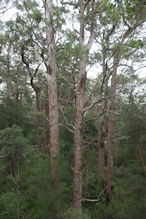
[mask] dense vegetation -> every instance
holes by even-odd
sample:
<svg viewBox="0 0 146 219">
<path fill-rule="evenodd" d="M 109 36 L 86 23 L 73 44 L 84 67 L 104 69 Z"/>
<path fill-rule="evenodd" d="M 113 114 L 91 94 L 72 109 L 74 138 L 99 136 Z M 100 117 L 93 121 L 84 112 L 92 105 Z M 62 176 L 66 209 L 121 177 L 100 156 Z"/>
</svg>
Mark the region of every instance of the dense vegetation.
<svg viewBox="0 0 146 219">
<path fill-rule="evenodd" d="M 146 202 L 146 107 L 145 101 L 146 95 L 145 84 L 146 80 L 140 76 L 140 72 L 144 72 L 145 58 L 145 42 L 144 38 L 145 20 L 145 0 L 139 0 L 109 1 L 111 0 L 98 1 L 53 1 L 49 0 L 45 1 L 23 0 L 19 1 L 1 1 L 0 10 L 0 129 L 0 219 L 72 219 L 77 218 L 90 219 L 146 219 Z M 3 16 L 8 13 L 12 5 L 17 14 L 12 19 L 5 22 Z M 93 78 L 89 75 L 96 71 Z M 77 200 L 78 196 L 82 200 Z"/>
</svg>

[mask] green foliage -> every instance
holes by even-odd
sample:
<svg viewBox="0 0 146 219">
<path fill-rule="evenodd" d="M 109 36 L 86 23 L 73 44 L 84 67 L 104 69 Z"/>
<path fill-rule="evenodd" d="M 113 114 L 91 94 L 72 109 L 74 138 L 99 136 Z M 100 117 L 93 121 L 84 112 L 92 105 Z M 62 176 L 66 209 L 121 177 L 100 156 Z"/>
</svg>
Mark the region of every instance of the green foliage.
<svg viewBox="0 0 146 219">
<path fill-rule="evenodd" d="M 5 128 L 10 127 L 15 124 L 21 127 L 22 128 L 25 135 L 30 135 L 31 130 L 34 128 L 34 125 L 31 124 L 27 115 L 27 111 L 26 107 L 23 106 L 25 105 L 14 103 L 16 102 L 9 98 L 4 101 L 4 102 L 0 104 L 0 129 L 4 129 Z"/>
<path fill-rule="evenodd" d="M 16 196 L 15 192 L 4 192 L 6 193 L 2 193 L 0 197 L 0 213 L 1 211 L 0 216 L 2 218 L 16 218 Z"/>
<path fill-rule="evenodd" d="M 37 130 L 42 130 L 42 148 L 44 145 L 45 131 L 48 131 L 49 117 L 45 108 L 46 100 L 46 83 L 45 78 L 46 68 L 41 67 L 48 62 L 46 32 L 46 22 L 44 9 L 39 5 L 39 1 L 28 0 L 24 1 L 15 1 L 18 10 L 16 20 L 11 20 L 4 23 L 0 21 L 1 30 L 0 35 L 0 83 L 2 83 L 0 109 L 0 205 L 0 218 L 17 219 L 17 206 L 19 202 L 20 218 L 29 219 L 53 219 L 53 213 L 52 207 L 54 204 L 58 219 L 74 219 L 81 215 L 81 211 L 73 212 L 72 208 L 74 153 L 74 134 L 66 129 L 66 123 L 73 132 L 74 124 L 76 83 L 78 76 L 79 65 L 83 55 L 87 57 L 87 69 L 96 63 L 102 67 L 105 58 L 108 72 L 112 71 L 112 61 L 113 55 L 117 49 L 122 62 L 126 60 L 141 63 L 145 57 L 145 46 L 139 29 L 134 31 L 121 46 L 119 42 L 128 28 L 134 28 L 138 22 L 142 23 L 145 18 L 145 0 L 117 0 L 113 1 L 105 0 L 101 4 L 97 0 L 94 6 L 90 0 L 85 10 L 84 22 L 85 34 L 85 45 L 88 41 L 90 25 L 93 21 L 96 26 L 95 31 L 96 45 L 92 54 L 87 49 L 79 43 L 79 26 L 74 30 L 75 26 L 79 20 L 78 11 L 78 3 L 73 6 L 62 5 L 54 1 L 53 30 L 56 42 L 56 57 L 58 93 L 60 110 L 59 115 L 59 141 L 60 153 L 58 170 L 59 174 L 59 182 L 55 189 L 52 187 L 50 159 L 48 154 L 43 154 L 41 160 L 38 154 L 37 147 Z M 83 179 L 83 198 L 96 199 L 102 191 L 98 202 L 83 202 L 82 219 L 133 219 L 146 218 L 145 211 L 145 174 L 139 150 L 141 150 L 145 162 L 146 129 L 145 114 L 144 95 L 137 95 L 132 91 L 136 83 L 140 85 L 144 84 L 137 77 L 132 67 L 128 70 L 122 69 L 122 74 L 118 76 L 116 107 L 120 109 L 120 115 L 115 113 L 116 117 L 115 136 L 115 149 L 114 192 L 112 202 L 107 206 L 104 190 L 106 178 L 101 178 L 98 173 L 98 140 L 99 120 L 89 120 L 99 115 L 99 106 L 94 108 L 89 112 L 84 113 L 83 142 L 83 161 L 82 165 Z M 39 63 L 43 63 L 34 78 L 34 82 L 41 85 L 41 112 L 36 113 L 35 104 L 35 95 L 30 86 L 30 79 L 26 67 L 22 65 L 21 51 L 22 45 L 25 46 L 25 57 L 29 64 L 33 75 Z M 99 75 L 98 84 L 94 90 L 90 99 L 90 105 L 96 99 L 100 97 L 103 75 Z M 95 83 L 95 79 L 88 79 L 85 88 L 85 102 Z M 39 114 L 43 127 L 36 127 L 36 118 Z M 7 86 L 10 86 L 9 98 L 5 99 Z M 91 13 L 93 7 L 97 11 L 97 15 Z M 13 1 L 2 1 L 4 5 Z M 70 5 L 78 1 L 69 1 Z M 20 188 L 16 192 L 16 184 Z M 15 99 L 17 91 L 19 98 Z M 43 149 L 48 152 L 48 147 Z M 68 22 L 73 25 L 70 28 Z"/>
<path fill-rule="evenodd" d="M 38 23 L 42 20 L 42 16 L 41 12 L 37 9 L 36 8 L 33 12 L 33 14 L 31 15 L 33 19 L 37 21 Z"/>
<path fill-rule="evenodd" d="M 115 192 L 113 200 L 110 206 L 106 209 L 106 213 L 109 217 L 118 218 L 127 218 L 133 219 L 142 218 L 144 219 L 146 217 L 145 210 L 146 195 L 145 190 L 145 175 L 140 163 L 140 161 L 129 160 L 129 162 L 127 159 L 127 162 L 126 166 L 123 166 L 117 169 L 116 168 L 115 183 Z"/>
</svg>

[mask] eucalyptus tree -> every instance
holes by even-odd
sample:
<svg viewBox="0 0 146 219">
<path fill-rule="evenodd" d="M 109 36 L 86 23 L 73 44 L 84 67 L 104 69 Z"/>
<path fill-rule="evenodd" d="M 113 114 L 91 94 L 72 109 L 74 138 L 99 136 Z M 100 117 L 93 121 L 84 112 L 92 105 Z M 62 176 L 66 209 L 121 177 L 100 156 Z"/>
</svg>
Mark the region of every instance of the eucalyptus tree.
<svg viewBox="0 0 146 219">
<path fill-rule="evenodd" d="M 103 16 L 99 13 L 99 25 L 101 27 L 98 33 L 99 37 L 97 42 L 100 42 L 101 47 L 105 46 L 106 50 L 106 56 L 103 65 L 103 69 L 105 63 L 107 74 L 108 72 L 108 77 L 111 77 L 111 81 L 109 98 L 108 121 L 108 143 L 107 166 L 107 185 L 106 194 L 107 202 L 111 201 L 112 195 L 113 185 L 114 159 L 114 128 L 115 120 L 114 122 L 115 106 L 116 90 L 117 70 L 122 61 L 126 55 L 130 57 L 130 55 L 136 51 L 139 47 L 132 48 L 127 51 L 127 46 L 134 38 L 136 35 L 136 41 L 138 44 L 140 37 L 136 31 L 139 27 L 141 27 L 145 20 L 145 16 L 140 17 L 138 11 L 141 10 L 144 5 L 143 3 L 138 4 L 136 1 L 131 2 L 129 1 L 122 2 L 122 1 L 109 2 L 109 3 L 103 12 Z M 103 166 L 103 159 L 99 158 L 99 162 L 102 161 L 102 164 L 98 164 Z M 102 38 L 106 41 L 101 41 Z M 102 176 L 103 174 L 103 167 L 102 169 Z M 103 118 L 101 118 L 101 119 L 103 123 Z M 104 130 L 100 130 L 100 134 L 101 132 Z"/>
<path fill-rule="evenodd" d="M 19 126 L 15 125 L 11 126 L 13 127 L 9 127 L 4 129 L 0 131 L 0 138 L 1 136 L 0 145 L 0 151 L 2 160 L 2 164 L 5 163 L 9 165 L 5 165 L 5 169 L 4 169 L 9 178 L 9 182 L 10 180 L 14 183 L 8 183 L 8 179 L 6 184 L 11 184 L 13 187 L 11 189 L 15 194 L 14 198 L 16 199 L 15 205 L 13 211 L 13 216 L 10 209 L 9 211 L 5 205 L 4 206 L 3 212 L 4 210 L 3 216 L 10 217 L 12 216 L 18 219 L 20 219 L 21 215 L 22 215 L 21 211 L 20 200 L 20 168 L 22 164 L 24 161 L 23 157 L 26 152 L 27 152 L 29 144 L 27 139 L 24 137 L 22 129 Z M 9 191 L 4 191 L 3 190 L 2 195 L 2 196 L 6 198 L 4 193 L 6 192 L 6 194 L 9 194 Z"/>
<path fill-rule="evenodd" d="M 86 2 L 82 0 L 78 2 L 79 12 L 79 23 L 80 27 L 79 32 L 79 44 L 81 48 L 80 62 L 79 67 L 77 80 L 75 92 L 76 97 L 75 102 L 75 120 L 74 141 L 74 175 L 73 196 L 73 208 L 79 210 L 83 209 L 82 208 L 82 161 L 83 145 L 82 126 L 83 120 L 83 116 L 86 110 L 85 111 L 84 104 L 84 93 L 87 74 L 86 76 L 86 68 L 88 57 L 87 59 L 87 54 L 91 48 L 94 38 L 94 31 L 96 20 L 95 22 L 94 16 L 96 15 L 97 11 L 97 6 L 94 1 L 89 2 L 89 1 Z M 89 35 L 88 41 L 86 38 L 86 28 L 87 28 Z M 86 20 L 86 19 L 88 15 L 91 18 L 92 15 L 94 17 L 89 21 Z"/>
<path fill-rule="evenodd" d="M 13 98 L 17 104 L 18 103 L 24 101 L 25 103 L 26 98 L 30 98 L 30 90 L 27 81 L 28 78 L 23 69 L 21 58 L 19 50 L 20 49 L 19 45 L 19 40 L 18 33 L 16 30 L 16 26 L 14 21 L 6 21 L 8 22 L 3 22 L 2 27 L 1 34 L 1 38 L 0 42 L 1 46 L 1 54 L 0 58 L 1 66 L 1 82 L 3 85 L 3 89 L 1 90 L 1 94 L 2 98 Z"/>
</svg>

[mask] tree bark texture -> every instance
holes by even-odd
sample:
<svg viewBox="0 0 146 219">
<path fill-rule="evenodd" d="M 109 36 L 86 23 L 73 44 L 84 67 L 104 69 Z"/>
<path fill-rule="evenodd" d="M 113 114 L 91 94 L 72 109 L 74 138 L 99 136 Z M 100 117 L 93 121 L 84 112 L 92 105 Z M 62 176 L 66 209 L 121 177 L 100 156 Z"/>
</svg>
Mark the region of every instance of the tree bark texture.
<svg viewBox="0 0 146 219">
<path fill-rule="evenodd" d="M 6 84 L 6 98 L 9 98 L 11 94 L 11 85 L 10 70 L 10 57 L 11 43 L 9 43 L 7 51 L 7 67 L 6 71 L 7 75 Z"/>
<path fill-rule="evenodd" d="M 38 135 L 37 139 L 38 139 L 39 156 L 42 157 L 42 129 L 41 131 L 42 125 L 42 119 L 40 114 L 41 110 L 40 105 L 40 88 L 38 88 L 37 91 L 35 90 L 36 95 L 36 99 L 37 113 L 37 117 L 38 131 L 37 135 Z"/>
<path fill-rule="evenodd" d="M 81 210 L 82 208 L 82 156 L 83 140 L 82 131 L 83 111 L 83 99 L 84 91 L 86 76 L 86 59 L 83 54 L 80 63 L 78 75 L 76 90 L 76 94 L 75 111 L 75 123 L 74 142 L 74 175 L 73 194 L 73 209 L 77 210 Z M 81 0 L 80 3 L 80 32 L 79 41 L 82 46 L 84 45 L 84 17 L 83 19 L 84 11 L 84 2 Z"/>
<path fill-rule="evenodd" d="M 79 70 L 78 81 L 76 91 L 76 95 L 75 114 L 75 123 L 74 142 L 74 147 L 75 145 L 74 154 L 74 178 L 73 197 L 73 208 L 77 209 L 81 209 L 82 207 L 82 159 L 83 141 L 82 131 L 83 113 L 83 99 L 85 83 L 85 74 L 86 62 L 85 58 L 81 61 Z"/>
<path fill-rule="evenodd" d="M 44 140 L 45 148 L 47 148 L 49 143 L 49 127 L 48 122 L 49 118 L 48 120 L 49 114 L 49 104 L 48 89 L 48 85 L 46 84 L 45 99 L 44 107 L 46 119 L 45 118 L 44 130 L 45 128 L 45 133 Z"/>
<path fill-rule="evenodd" d="M 82 127 L 83 121 L 83 110 L 84 104 L 83 102 L 85 85 L 86 81 L 86 69 L 87 57 L 84 50 L 85 48 L 89 50 L 91 47 L 93 43 L 94 35 L 93 25 L 91 24 L 92 27 L 90 32 L 90 36 L 87 44 L 85 46 L 85 39 L 84 41 L 85 33 L 85 16 L 84 11 L 85 13 L 85 2 L 84 0 L 80 0 L 79 3 L 79 11 L 80 25 L 80 29 L 79 42 L 82 47 L 82 51 L 78 74 L 76 89 L 76 93 L 75 112 L 75 121 L 74 142 L 74 172 L 73 193 L 73 209 L 82 211 L 82 163 L 83 143 Z M 79 218 L 81 217 L 79 214 Z"/>
<path fill-rule="evenodd" d="M 114 170 L 114 127 L 115 123 L 114 118 L 115 103 L 116 91 L 116 86 L 117 70 L 119 62 L 115 59 L 114 58 L 114 63 L 113 67 L 111 83 L 110 98 L 109 96 L 110 104 L 109 108 L 108 123 L 108 146 L 107 163 L 107 182 L 106 197 L 107 203 L 111 201 L 113 192 L 113 188 Z"/>
<path fill-rule="evenodd" d="M 27 70 L 29 74 L 30 80 L 31 85 L 35 93 L 36 98 L 36 102 L 37 118 L 37 123 L 38 129 L 37 138 L 39 153 L 40 159 L 42 156 L 42 133 L 41 129 L 42 125 L 42 119 L 40 114 L 41 110 L 40 101 L 41 88 L 41 84 L 34 82 L 34 78 L 36 75 L 38 71 L 40 64 L 39 64 L 35 70 L 35 73 L 33 73 L 31 69 L 29 64 L 25 58 L 24 54 L 25 46 L 23 45 L 21 49 L 21 55 L 23 63 L 26 65 Z"/>
<path fill-rule="evenodd" d="M 53 9 L 52 0 L 47 0 L 46 2 L 46 6 L 47 26 L 47 41 L 48 61 L 48 71 L 46 76 L 47 80 L 48 87 L 49 107 L 49 129 L 50 133 L 49 138 L 50 136 L 49 143 L 50 143 L 49 148 L 50 157 L 52 162 L 56 159 L 56 155 L 57 157 L 59 151 L 58 138 L 59 133 L 58 126 L 58 105 L 57 94 L 56 75 L 56 69 L 55 50 L 55 44 L 53 26 L 52 22 L 53 16 Z"/>
<path fill-rule="evenodd" d="M 107 103 L 107 83 L 106 81 L 104 93 L 104 98 L 103 102 L 101 106 L 101 113 L 100 124 L 99 135 L 99 139 L 98 148 L 99 146 L 98 153 L 99 153 L 98 156 L 98 167 L 99 175 L 102 177 L 106 176 L 105 175 L 104 171 L 105 165 L 105 143 L 104 143 L 106 135 L 106 119 Z"/>
<path fill-rule="evenodd" d="M 56 204 L 56 202 L 58 198 L 58 192 L 57 192 L 59 176 L 58 171 L 58 164 L 59 146 L 58 139 L 59 135 L 58 108 L 57 92 L 56 75 L 56 68 L 55 47 L 55 43 L 53 25 L 53 1 L 51 0 L 46 0 L 46 7 L 47 29 L 47 43 L 48 63 L 48 70 L 46 76 L 48 88 L 49 108 L 49 150 L 51 166 L 51 190 L 54 195 L 54 197 L 50 204 L 50 211 L 51 217 L 52 219 L 56 219 L 58 218 L 57 214 L 58 210 Z"/>
<path fill-rule="evenodd" d="M 107 104 L 108 86 L 108 79 L 106 65 L 105 61 L 106 51 L 104 47 L 103 49 L 103 82 L 101 94 L 103 97 L 104 98 L 101 107 L 101 112 L 100 123 L 99 134 L 98 151 L 98 171 L 100 176 L 103 177 L 105 176 L 105 171 L 104 173 L 105 165 L 105 144 L 104 144 L 106 133 L 106 122 Z"/>
</svg>

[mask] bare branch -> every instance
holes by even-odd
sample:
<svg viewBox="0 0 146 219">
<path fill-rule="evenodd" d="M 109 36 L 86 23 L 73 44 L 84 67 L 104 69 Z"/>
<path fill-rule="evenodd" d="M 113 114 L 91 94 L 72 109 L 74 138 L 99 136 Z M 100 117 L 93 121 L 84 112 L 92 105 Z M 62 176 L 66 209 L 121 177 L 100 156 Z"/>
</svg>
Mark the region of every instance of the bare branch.
<svg viewBox="0 0 146 219">
<path fill-rule="evenodd" d="M 89 3 L 91 0 L 86 0 L 85 7 L 86 8 Z"/>
<path fill-rule="evenodd" d="M 96 117 L 94 117 L 90 118 L 83 122 L 81 127 L 83 128 L 84 125 L 85 127 L 86 123 L 90 122 L 88 121 L 93 121 L 99 119 L 99 117 L 104 113 L 101 114 Z"/>
<path fill-rule="evenodd" d="M 71 124 L 69 124 L 64 114 L 61 104 L 59 102 L 59 106 L 63 117 L 65 124 L 63 125 L 67 128 L 69 128 L 67 129 L 74 133 L 74 126 Z M 73 128 L 73 130 L 68 127 L 69 126 Z"/>
<path fill-rule="evenodd" d="M 23 63 L 25 64 L 29 74 L 30 78 L 32 78 L 32 72 L 30 68 L 29 64 L 25 58 L 24 53 L 25 48 L 23 44 L 21 50 L 21 55 Z"/>
<path fill-rule="evenodd" d="M 95 26 L 93 23 L 91 26 L 90 35 L 87 45 L 87 49 L 89 49 L 90 50 L 93 43 L 94 37 L 94 32 Z"/>
<path fill-rule="evenodd" d="M 0 14 L 3 14 L 10 9 L 12 9 L 14 6 L 16 2 L 15 0 L 14 2 L 11 6 L 7 7 L 6 6 L 1 8 L 0 9 Z M 2 11 L 1 12 L 1 10 L 2 10 Z"/>
<path fill-rule="evenodd" d="M 35 73 L 33 74 L 29 64 L 25 58 L 24 53 L 25 48 L 24 45 L 23 45 L 21 49 L 21 53 L 22 61 L 26 66 L 26 68 L 28 72 L 30 77 L 30 81 L 31 85 L 36 92 L 36 89 L 40 89 L 41 88 L 37 85 L 36 87 L 36 84 L 34 84 L 33 80 L 37 73 L 39 69 L 40 65 L 39 63 L 35 70 Z"/>
<path fill-rule="evenodd" d="M 63 126 L 64 127 L 69 131 L 74 134 L 74 130 L 70 129 L 67 125 L 63 124 L 59 124 L 59 126 Z"/>
<path fill-rule="evenodd" d="M 34 43 L 36 43 L 37 46 L 42 50 L 42 49 L 46 50 L 45 46 L 40 42 L 40 40 L 34 30 L 32 20 L 29 12 L 26 5 L 25 0 L 22 1 L 23 0 L 21 0 L 24 5 L 25 7 L 25 9 L 27 13 L 28 17 L 31 27 L 32 32 L 38 42 L 37 42 L 33 39 L 32 39 Z"/>
<path fill-rule="evenodd" d="M 77 2 L 75 5 L 75 3 L 67 1 L 61 0 L 61 4 L 63 5 L 67 5 L 74 6 L 76 8 L 79 6 Z"/>
<path fill-rule="evenodd" d="M 82 198 L 82 202 L 86 201 L 89 202 L 100 202 L 100 200 L 101 196 L 106 189 L 108 187 L 105 187 L 99 194 L 97 199 L 92 199 Z"/>
<path fill-rule="evenodd" d="M 89 110 L 93 108 L 97 103 L 101 102 L 104 98 L 100 99 L 102 98 L 99 99 L 95 101 L 89 106 L 88 107 L 83 109 L 83 113 L 84 113 Z"/>
<path fill-rule="evenodd" d="M 92 89 L 84 105 L 84 107 L 88 104 L 94 91 L 95 91 L 96 87 L 99 82 L 99 80 L 97 80 Z"/>
</svg>

